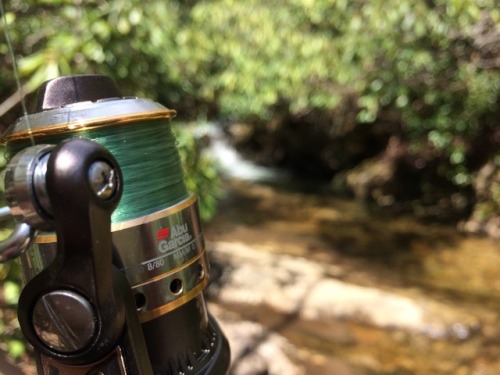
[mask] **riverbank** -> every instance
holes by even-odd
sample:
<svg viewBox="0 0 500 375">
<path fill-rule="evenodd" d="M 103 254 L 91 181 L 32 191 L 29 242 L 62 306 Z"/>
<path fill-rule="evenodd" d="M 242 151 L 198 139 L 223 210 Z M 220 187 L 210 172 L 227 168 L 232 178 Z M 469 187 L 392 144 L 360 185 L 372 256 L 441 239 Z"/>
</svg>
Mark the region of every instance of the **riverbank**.
<svg viewBox="0 0 500 375">
<path fill-rule="evenodd" d="M 499 305 L 500 277 L 496 271 L 500 258 L 496 244 L 489 238 L 463 236 L 451 226 L 422 223 L 409 216 L 390 216 L 370 207 L 324 194 L 309 193 L 288 187 L 233 181 L 228 186 L 217 217 L 205 230 L 213 258 L 215 280 L 210 290 L 212 300 L 241 319 L 259 324 L 272 333 L 281 335 L 295 349 L 289 354 L 291 360 L 310 374 L 332 373 L 330 366 L 341 368 L 338 373 L 353 374 L 500 374 L 500 343 L 497 338 L 500 330 L 496 317 Z"/>
</svg>

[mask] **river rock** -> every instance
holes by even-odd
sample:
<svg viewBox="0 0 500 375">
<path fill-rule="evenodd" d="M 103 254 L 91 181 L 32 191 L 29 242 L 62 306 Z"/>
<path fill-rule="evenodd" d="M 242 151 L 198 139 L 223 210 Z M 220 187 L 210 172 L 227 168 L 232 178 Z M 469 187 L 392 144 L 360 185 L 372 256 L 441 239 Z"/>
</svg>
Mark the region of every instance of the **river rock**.
<svg viewBox="0 0 500 375">
<path fill-rule="evenodd" d="M 258 374 L 275 375 L 304 375 L 304 370 L 290 359 L 291 354 L 294 350 L 293 346 L 284 338 L 276 333 L 271 332 L 261 325 L 253 322 L 242 320 L 236 315 L 227 312 L 217 305 L 211 304 L 209 307 L 211 312 L 216 318 L 227 338 L 230 344 L 231 352 L 231 362 L 230 375 L 254 375 Z"/>
<path fill-rule="evenodd" d="M 476 174 L 473 186 L 476 194 L 476 203 L 472 214 L 468 220 L 462 225 L 462 229 L 470 233 L 486 234 L 491 237 L 496 239 L 500 239 L 500 197 L 498 193 L 500 184 L 500 167 L 491 162 L 487 162 Z"/>
<path fill-rule="evenodd" d="M 325 319 L 348 319 L 386 329 L 387 328 L 420 333 L 436 339 L 446 338 L 467 339 L 479 326 L 478 320 L 467 312 L 437 300 L 433 300 L 423 295 L 414 295 L 404 290 L 383 290 L 373 286 L 356 285 L 332 278 L 327 270 L 328 265 L 311 261 L 305 258 L 258 251 L 242 243 L 234 242 L 217 242 L 211 244 L 212 262 L 219 273 L 216 281 L 209 291 L 220 303 L 256 305 L 263 304 L 281 313 L 294 314 L 304 319 L 312 320 Z"/>
</svg>

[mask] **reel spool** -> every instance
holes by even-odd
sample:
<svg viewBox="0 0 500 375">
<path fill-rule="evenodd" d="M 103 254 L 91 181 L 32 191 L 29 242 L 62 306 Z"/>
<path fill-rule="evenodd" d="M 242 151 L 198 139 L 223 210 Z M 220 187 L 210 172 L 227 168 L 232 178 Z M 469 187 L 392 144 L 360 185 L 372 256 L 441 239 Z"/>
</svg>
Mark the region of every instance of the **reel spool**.
<svg viewBox="0 0 500 375">
<path fill-rule="evenodd" d="M 208 313 L 203 295 L 209 276 L 209 265 L 199 217 L 196 197 L 187 191 L 178 152 L 169 122 L 176 112 L 149 100 L 132 97 L 123 97 L 110 79 L 99 74 L 63 77 L 45 83 L 39 91 L 36 113 L 20 118 L 3 136 L 9 154 L 13 155 L 34 144 L 57 144 L 69 138 L 88 138 L 106 147 L 116 159 L 123 173 L 123 196 L 112 217 L 112 233 L 113 243 L 120 258 L 118 266 L 125 274 L 132 287 L 154 374 L 221 374 L 226 372 L 229 360 L 228 343 L 217 324 Z M 26 283 L 48 266 L 55 257 L 57 239 L 54 233 L 39 232 L 31 249 L 20 256 L 24 283 Z M 14 236 L 18 242 L 28 243 L 34 232 L 22 222 L 23 234 Z M 11 202 L 11 213 L 20 217 L 22 208 Z"/>
</svg>

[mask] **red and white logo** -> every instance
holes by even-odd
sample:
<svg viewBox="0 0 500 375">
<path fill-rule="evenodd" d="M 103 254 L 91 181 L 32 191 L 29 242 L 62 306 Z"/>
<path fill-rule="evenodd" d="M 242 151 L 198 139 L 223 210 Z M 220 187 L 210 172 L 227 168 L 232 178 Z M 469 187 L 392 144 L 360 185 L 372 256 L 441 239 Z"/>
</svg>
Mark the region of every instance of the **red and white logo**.
<svg viewBox="0 0 500 375">
<path fill-rule="evenodd" d="M 166 228 L 160 229 L 157 233 L 157 240 L 159 241 L 168 239 L 170 235 L 170 228 L 168 227 Z"/>
<path fill-rule="evenodd" d="M 160 253 L 164 254 L 176 251 L 187 244 L 192 240 L 192 236 L 189 232 L 187 223 L 184 223 L 173 226 L 160 229 L 157 233 L 158 249 Z"/>
</svg>

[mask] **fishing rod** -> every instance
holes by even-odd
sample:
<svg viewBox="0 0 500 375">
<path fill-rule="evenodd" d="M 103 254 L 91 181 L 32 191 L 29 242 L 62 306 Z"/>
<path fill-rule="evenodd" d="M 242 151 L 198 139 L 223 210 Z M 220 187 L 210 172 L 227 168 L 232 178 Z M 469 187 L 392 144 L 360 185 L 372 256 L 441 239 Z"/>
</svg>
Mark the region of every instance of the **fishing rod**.
<svg viewBox="0 0 500 375">
<path fill-rule="evenodd" d="M 187 190 L 170 120 L 176 112 L 148 99 L 123 96 L 110 78 L 100 75 L 77 75 L 57 78 L 47 82 L 39 89 L 35 111 L 18 119 L 3 135 L 9 161 L 5 174 L 5 196 L 9 206 L 0 210 L 0 219 L 14 218 L 18 225 L 9 238 L 0 244 L 0 262 L 19 257 L 24 286 L 19 300 L 18 315 L 22 333 L 34 348 L 39 375 L 226 375 L 229 365 L 229 345 L 218 324 L 208 311 L 203 292 L 209 280 L 209 264 L 195 196 Z"/>
</svg>

